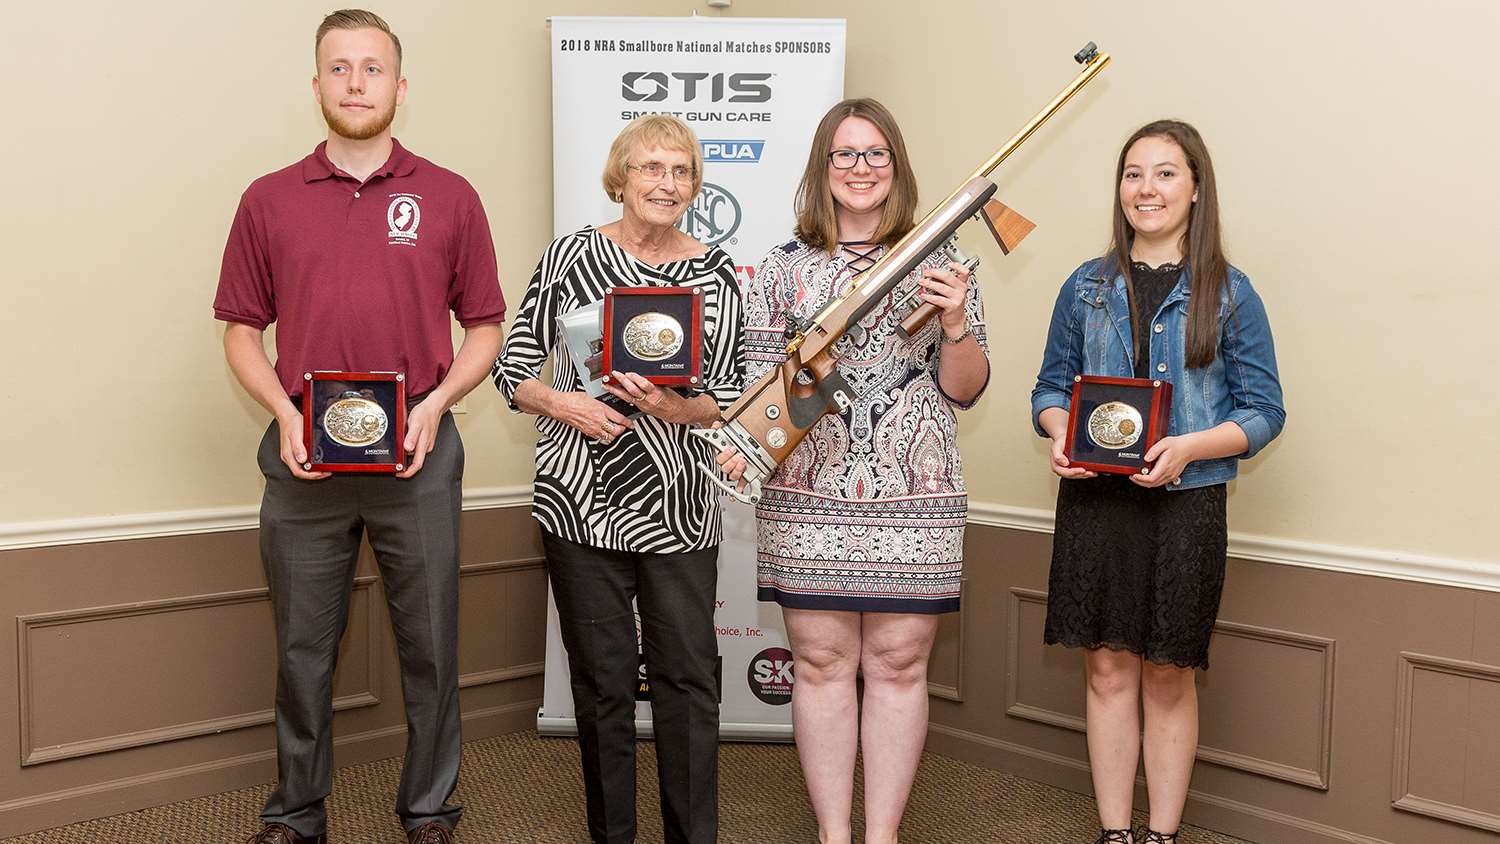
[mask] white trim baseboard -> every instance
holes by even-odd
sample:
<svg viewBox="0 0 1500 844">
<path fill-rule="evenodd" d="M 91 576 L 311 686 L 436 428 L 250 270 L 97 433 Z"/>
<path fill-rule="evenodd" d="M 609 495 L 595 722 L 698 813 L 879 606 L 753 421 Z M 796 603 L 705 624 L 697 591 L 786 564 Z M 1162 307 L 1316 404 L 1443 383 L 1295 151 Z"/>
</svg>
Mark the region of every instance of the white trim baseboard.
<svg viewBox="0 0 1500 844">
<path fill-rule="evenodd" d="M 1301 541 L 1230 531 L 1228 555 L 1238 559 L 1496 592 L 1500 592 L 1500 561 L 1467 560 L 1406 552 Z M 968 522 L 972 524 L 1049 534 L 1054 531 L 1055 511 L 970 501 Z"/>
<path fill-rule="evenodd" d="M 258 527 L 258 505 L 88 517 L 30 522 L 0 523 L 0 551 L 101 542 L 223 532 L 250 529 Z M 465 489 L 463 507 L 466 511 L 530 505 L 532 488 L 530 484 L 518 486 Z"/>
<path fill-rule="evenodd" d="M 1500 592 L 1500 561 L 1467 560 L 1415 553 L 1310 542 L 1235 532 L 1229 534 L 1229 555 L 1238 559 L 1496 592 Z M 0 524 L 0 551 L 53 546 L 253 529 L 258 525 L 258 506 L 244 506 Z M 1053 532 L 1054 511 L 970 501 L 968 520 L 970 524 L 1049 534 Z M 465 489 L 463 509 L 473 511 L 530 505 L 531 485 Z"/>
</svg>

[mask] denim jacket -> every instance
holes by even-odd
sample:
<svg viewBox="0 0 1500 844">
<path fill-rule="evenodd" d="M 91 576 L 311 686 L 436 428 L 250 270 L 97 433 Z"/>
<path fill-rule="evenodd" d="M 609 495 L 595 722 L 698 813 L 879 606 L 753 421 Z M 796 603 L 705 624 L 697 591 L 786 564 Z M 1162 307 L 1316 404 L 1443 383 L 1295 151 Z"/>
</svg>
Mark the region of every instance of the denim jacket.
<svg viewBox="0 0 1500 844">
<path fill-rule="evenodd" d="M 1252 457 L 1280 433 L 1285 417 L 1271 331 L 1262 302 L 1245 274 L 1231 266 L 1220 304 L 1218 322 L 1218 353 L 1208 367 L 1186 368 L 1184 352 L 1189 300 L 1190 267 L 1185 269 L 1151 321 L 1148 362 L 1152 375 L 1173 384 L 1168 434 L 1174 436 L 1209 429 L 1227 420 L 1241 426 L 1249 443 L 1248 451 L 1235 457 L 1192 461 L 1169 489 L 1186 489 L 1227 482 L 1236 476 L 1238 460 Z M 1051 320 L 1042 364 L 1032 396 L 1032 421 L 1039 435 L 1046 436 L 1039 422 L 1040 413 L 1051 406 L 1069 410 L 1074 374 L 1133 377 L 1135 348 L 1124 279 L 1110 258 L 1097 258 L 1081 265 L 1062 286 Z"/>
</svg>

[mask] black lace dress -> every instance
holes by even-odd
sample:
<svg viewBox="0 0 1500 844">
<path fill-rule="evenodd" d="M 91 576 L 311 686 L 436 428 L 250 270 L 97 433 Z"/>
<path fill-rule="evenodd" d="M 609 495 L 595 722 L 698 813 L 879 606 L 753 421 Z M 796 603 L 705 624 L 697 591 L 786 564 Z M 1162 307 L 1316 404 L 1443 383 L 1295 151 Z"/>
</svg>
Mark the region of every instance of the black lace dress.
<svg viewBox="0 0 1500 844">
<path fill-rule="evenodd" d="M 1125 476 L 1102 474 L 1092 479 L 1060 480 L 1044 642 L 1074 647 L 1127 650 L 1159 664 L 1207 668 L 1209 641 L 1218 610 L 1226 566 L 1226 488 L 1223 484 L 1178 491 L 1138 487 Z M 1131 273 L 1137 305 L 1136 338 L 1145 336 L 1158 309 L 1176 283 L 1182 267 L 1171 263 L 1155 269 L 1135 262 Z M 1150 361 L 1136 354 L 1135 377 L 1148 377 Z"/>
</svg>

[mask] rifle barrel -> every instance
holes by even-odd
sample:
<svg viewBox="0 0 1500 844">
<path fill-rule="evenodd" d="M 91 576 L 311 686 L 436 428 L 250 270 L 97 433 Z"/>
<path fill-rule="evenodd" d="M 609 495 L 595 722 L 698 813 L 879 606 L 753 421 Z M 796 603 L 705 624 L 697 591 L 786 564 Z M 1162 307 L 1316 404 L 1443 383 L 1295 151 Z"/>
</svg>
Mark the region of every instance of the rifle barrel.
<svg viewBox="0 0 1500 844">
<path fill-rule="evenodd" d="M 899 251 L 913 239 L 925 231 L 932 220 L 967 189 L 974 179 L 987 177 L 1044 123 L 1098 74 L 1111 60 L 1110 53 L 1094 51 L 1092 42 L 1075 57 L 1086 65 L 1074 80 L 1037 113 L 987 160 L 927 215 L 887 253 L 887 258 Z M 820 325 L 850 295 L 884 273 L 872 271 L 862 279 L 857 281 L 852 289 L 830 302 L 814 318 L 809 328 Z M 787 354 L 798 353 L 806 338 L 806 332 L 801 332 L 787 344 Z M 813 352 L 822 351 L 822 344 Z"/>
<path fill-rule="evenodd" d="M 1045 107 L 1033 117 L 972 174 L 969 178 L 987 177 L 1047 120 L 1096 76 L 1111 60 L 1110 54 L 1105 52 L 1096 52 L 1088 59 L 1085 67 L 1074 80 Z"/>
</svg>

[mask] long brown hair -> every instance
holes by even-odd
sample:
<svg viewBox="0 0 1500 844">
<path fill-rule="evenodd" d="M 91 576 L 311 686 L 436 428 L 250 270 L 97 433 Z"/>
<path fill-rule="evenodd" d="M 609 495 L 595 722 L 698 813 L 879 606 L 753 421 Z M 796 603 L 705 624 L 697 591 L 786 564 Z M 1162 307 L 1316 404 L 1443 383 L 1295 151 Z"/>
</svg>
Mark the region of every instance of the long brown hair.
<svg viewBox="0 0 1500 844">
<path fill-rule="evenodd" d="M 837 219 L 828 174 L 833 138 L 840 124 L 849 117 L 860 117 L 873 123 L 885 137 L 892 153 L 892 184 L 884 204 L 879 224 L 871 241 L 889 247 L 913 228 L 918 199 L 917 187 L 902 134 L 892 114 L 878 101 L 869 98 L 845 99 L 828 111 L 819 124 L 813 137 L 806 167 L 795 200 L 796 236 L 806 244 L 832 252 L 838 247 Z"/>
<path fill-rule="evenodd" d="M 1218 343 L 1217 326 L 1221 295 L 1227 282 L 1229 265 L 1223 249 L 1214 170 L 1207 147 L 1198 131 L 1188 123 L 1176 120 L 1159 120 L 1147 124 L 1134 132 L 1121 148 L 1116 171 L 1112 239 L 1109 249 L 1115 267 L 1125 279 L 1133 327 L 1136 323 L 1136 303 L 1133 287 L 1130 252 L 1135 234 L 1126 217 L 1118 193 L 1128 151 L 1139 140 L 1148 136 L 1169 139 L 1182 149 L 1193 177 L 1197 198 L 1191 209 L 1182 247 L 1191 279 L 1185 347 L 1186 365 L 1191 368 L 1205 367 L 1215 359 Z M 1144 338 L 1136 337 L 1137 356 L 1145 347 Z"/>
</svg>

